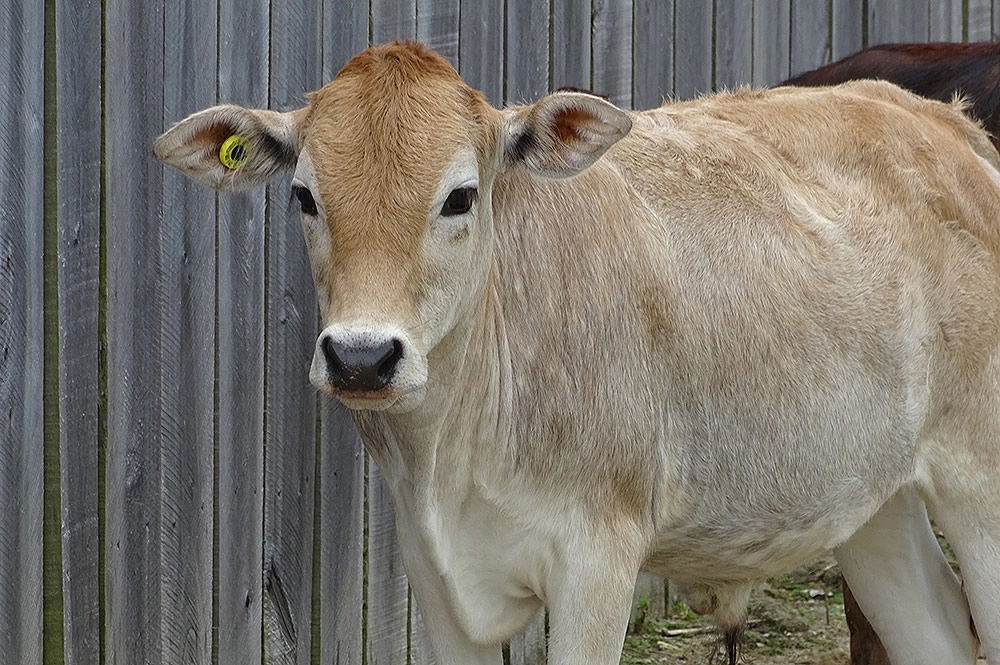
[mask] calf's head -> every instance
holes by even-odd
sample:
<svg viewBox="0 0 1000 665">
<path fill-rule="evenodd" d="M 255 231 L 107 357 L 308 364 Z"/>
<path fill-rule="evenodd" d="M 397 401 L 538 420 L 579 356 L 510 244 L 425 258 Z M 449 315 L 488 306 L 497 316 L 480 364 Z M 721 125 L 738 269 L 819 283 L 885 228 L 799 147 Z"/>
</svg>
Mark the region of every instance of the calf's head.
<svg viewBox="0 0 1000 665">
<path fill-rule="evenodd" d="M 220 190 L 243 190 L 262 185 L 278 172 L 292 171 L 292 195 L 298 200 L 324 327 L 317 340 L 310 376 L 312 382 L 353 408 L 407 410 L 419 404 L 434 368 L 427 359 L 482 295 L 492 263 L 493 213 L 492 184 L 505 169 L 526 168 L 544 177 L 568 177 L 589 166 L 632 127 L 627 114 L 597 97 L 580 93 L 554 93 L 529 106 L 498 112 L 464 82 L 444 59 L 418 43 L 395 43 L 369 49 L 354 57 L 330 84 L 309 95 L 306 107 L 285 113 L 227 105 L 208 108 L 180 122 L 154 141 L 155 155 L 201 184 Z"/>
</svg>

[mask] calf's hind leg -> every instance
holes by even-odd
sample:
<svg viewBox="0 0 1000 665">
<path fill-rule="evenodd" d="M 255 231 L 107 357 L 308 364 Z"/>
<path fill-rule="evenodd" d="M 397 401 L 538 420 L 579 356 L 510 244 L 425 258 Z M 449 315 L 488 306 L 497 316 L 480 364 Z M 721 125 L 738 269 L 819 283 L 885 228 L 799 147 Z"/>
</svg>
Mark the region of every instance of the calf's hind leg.
<svg viewBox="0 0 1000 665">
<path fill-rule="evenodd" d="M 858 604 L 879 636 L 892 662 L 910 665 L 970 664 L 975 662 L 976 640 L 970 629 L 969 610 L 959 582 L 948 565 L 932 531 L 923 501 L 913 488 L 905 487 L 893 496 L 869 521 L 834 552 Z"/>
</svg>

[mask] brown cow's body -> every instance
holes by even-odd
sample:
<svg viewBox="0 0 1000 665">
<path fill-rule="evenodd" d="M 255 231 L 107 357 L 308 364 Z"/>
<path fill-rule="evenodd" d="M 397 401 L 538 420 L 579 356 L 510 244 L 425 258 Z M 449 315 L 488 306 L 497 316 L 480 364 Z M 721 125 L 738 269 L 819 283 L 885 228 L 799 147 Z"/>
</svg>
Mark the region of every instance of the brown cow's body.
<svg viewBox="0 0 1000 665">
<path fill-rule="evenodd" d="M 887 44 L 872 47 L 838 61 L 788 79 L 781 85 L 802 86 L 816 86 L 833 85 L 853 80 L 868 79 L 886 80 L 922 96 L 950 103 L 956 96 L 965 97 L 969 103 L 966 112 L 978 120 L 991 135 L 995 145 L 1000 149 L 1000 42 L 964 43 L 941 43 Z"/>
</svg>

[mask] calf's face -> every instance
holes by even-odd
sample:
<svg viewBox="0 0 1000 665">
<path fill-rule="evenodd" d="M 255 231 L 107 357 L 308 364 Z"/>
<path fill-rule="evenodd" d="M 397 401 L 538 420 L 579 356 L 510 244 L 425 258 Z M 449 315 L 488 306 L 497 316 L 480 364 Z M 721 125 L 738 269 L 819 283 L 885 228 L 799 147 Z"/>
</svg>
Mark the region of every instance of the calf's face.
<svg viewBox="0 0 1000 665">
<path fill-rule="evenodd" d="M 492 183 L 499 172 L 522 165 L 546 177 L 565 177 L 584 169 L 630 129 L 628 115 L 598 98 L 580 93 L 556 93 L 531 106 L 500 113 L 487 104 L 479 93 L 468 87 L 442 58 L 418 44 L 393 44 L 368 50 L 354 58 L 329 85 L 310 95 L 307 107 L 286 114 L 228 106 L 215 107 L 189 117 L 158 138 L 153 148 L 159 157 L 204 185 L 225 190 L 245 189 L 263 183 L 279 170 L 292 170 L 292 192 L 299 206 L 323 321 L 309 375 L 313 384 L 353 408 L 406 411 L 420 404 L 433 368 L 434 352 L 481 298 L 491 265 L 493 229 Z"/>
</svg>

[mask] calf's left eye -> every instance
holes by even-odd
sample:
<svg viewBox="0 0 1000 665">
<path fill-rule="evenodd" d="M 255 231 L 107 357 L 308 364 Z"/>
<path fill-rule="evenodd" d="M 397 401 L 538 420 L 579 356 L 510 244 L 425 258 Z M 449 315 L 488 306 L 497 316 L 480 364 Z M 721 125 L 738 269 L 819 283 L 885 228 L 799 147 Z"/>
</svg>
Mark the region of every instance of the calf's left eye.
<svg viewBox="0 0 1000 665">
<path fill-rule="evenodd" d="M 471 208 L 476 199 L 477 193 L 477 189 L 473 187 L 466 187 L 453 190 L 449 195 L 442 207 L 440 215 L 445 216 L 453 216 L 467 213 Z"/>
</svg>

